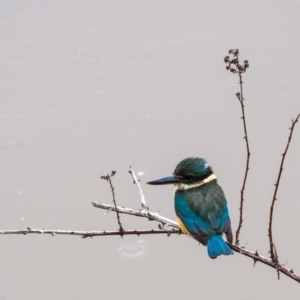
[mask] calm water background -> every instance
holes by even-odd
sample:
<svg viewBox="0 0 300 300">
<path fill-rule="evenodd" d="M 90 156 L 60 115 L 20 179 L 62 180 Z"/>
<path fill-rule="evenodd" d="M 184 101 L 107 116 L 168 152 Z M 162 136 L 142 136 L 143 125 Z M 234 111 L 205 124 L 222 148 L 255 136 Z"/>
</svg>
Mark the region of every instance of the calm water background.
<svg viewBox="0 0 300 300">
<path fill-rule="evenodd" d="M 300 112 L 299 58 L 300 48 L 300 3 L 295 1 L 54 1 L 0 1 L 0 89 L 1 93 L 0 108 L 0 183 L 0 229 L 39 228 L 85 230 L 117 229 L 116 215 L 93 208 L 90 201 L 112 202 L 109 187 L 100 177 L 114 169 L 118 171 L 114 179 L 118 205 L 140 208 L 139 196 L 127 171 L 130 165 L 139 173 L 148 204 L 152 210 L 174 219 L 172 187 L 156 187 L 144 185 L 146 181 L 171 174 L 179 160 L 189 156 L 204 156 L 213 167 L 227 196 L 233 225 L 236 230 L 239 214 L 239 196 L 245 165 L 245 152 L 240 107 L 235 95 L 238 90 L 237 77 L 226 71 L 223 59 L 230 48 L 239 48 L 243 59 L 249 59 L 250 67 L 244 77 L 247 121 L 251 151 L 251 167 L 246 193 L 244 226 L 241 233 L 241 242 L 252 250 L 268 257 L 267 229 L 269 209 L 280 160 L 289 133 L 290 119 Z M 47 300 L 98 299 L 298 299 L 300 285 L 284 276 L 278 281 L 274 270 L 259 264 L 253 269 L 253 261 L 240 255 L 209 260 L 204 247 L 186 236 L 107 237 L 82 240 L 76 236 L 0 236 L 0 299 L 43 299 Z M 298 124 L 286 162 L 275 210 L 274 237 L 281 261 L 300 274 L 300 239 L 299 235 L 300 193 L 299 175 L 300 129 Z M 158 228 L 155 222 L 122 215 L 123 227 L 133 229 Z"/>
</svg>

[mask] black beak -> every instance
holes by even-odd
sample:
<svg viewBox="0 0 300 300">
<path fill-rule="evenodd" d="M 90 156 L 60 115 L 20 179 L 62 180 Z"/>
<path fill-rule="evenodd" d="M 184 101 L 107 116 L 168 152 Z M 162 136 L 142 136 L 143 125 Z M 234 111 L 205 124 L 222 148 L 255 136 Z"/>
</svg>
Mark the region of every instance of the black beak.
<svg viewBox="0 0 300 300">
<path fill-rule="evenodd" d="M 169 176 L 159 179 L 148 182 L 147 183 L 147 184 L 154 185 L 158 185 L 171 184 L 180 183 L 181 181 L 181 179 L 177 177 L 177 176 L 173 174 L 174 175 Z"/>
</svg>

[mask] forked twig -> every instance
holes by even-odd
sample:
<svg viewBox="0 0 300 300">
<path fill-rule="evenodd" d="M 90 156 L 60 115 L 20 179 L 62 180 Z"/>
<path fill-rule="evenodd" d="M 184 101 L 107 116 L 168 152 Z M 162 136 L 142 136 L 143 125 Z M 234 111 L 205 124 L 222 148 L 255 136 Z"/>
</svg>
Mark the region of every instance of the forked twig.
<svg viewBox="0 0 300 300">
<path fill-rule="evenodd" d="M 269 225 L 268 232 L 270 248 L 270 256 L 273 263 L 277 264 L 279 263 L 278 258 L 277 250 L 276 250 L 273 238 L 272 228 L 273 220 L 273 214 L 275 202 L 278 199 L 276 198 L 283 169 L 283 166 L 286 155 L 291 141 L 294 129 L 295 126 L 299 119 L 300 115 L 299 113 L 296 119 L 292 119 L 292 126 L 288 129 L 290 129 L 290 132 L 285 150 L 282 156 L 281 162 L 278 175 L 277 180 L 275 184 L 275 188 L 273 197 L 270 209 Z"/>
<path fill-rule="evenodd" d="M 249 68 L 249 64 L 248 60 L 245 60 L 243 65 L 240 65 L 239 60 L 239 49 L 231 49 L 228 54 L 233 56 L 233 59 L 230 59 L 230 56 L 225 56 L 224 60 L 227 65 L 225 68 L 234 74 L 238 74 L 239 78 L 240 92 L 236 93 L 236 95 L 241 105 L 242 112 L 242 116 L 244 132 L 245 136 L 244 137 L 246 143 L 247 155 L 246 168 L 241 191 L 240 206 L 239 210 L 240 210 L 239 224 L 236 232 L 235 243 L 237 245 L 239 245 L 239 236 L 241 229 L 243 221 L 243 204 L 245 200 L 244 197 L 244 193 L 249 169 L 250 157 L 250 151 L 247 130 L 245 112 L 245 108 L 244 103 L 245 99 L 243 96 L 243 88 L 242 73 L 246 72 L 247 68 Z"/>
</svg>

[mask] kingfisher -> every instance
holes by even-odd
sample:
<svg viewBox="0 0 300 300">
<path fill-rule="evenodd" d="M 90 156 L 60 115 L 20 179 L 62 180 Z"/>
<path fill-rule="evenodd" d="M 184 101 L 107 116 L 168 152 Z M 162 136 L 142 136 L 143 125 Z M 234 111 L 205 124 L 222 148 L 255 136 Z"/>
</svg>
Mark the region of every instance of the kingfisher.
<svg viewBox="0 0 300 300">
<path fill-rule="evenodd" d="M 230 255 L 234 253 L 223 239 L 221 235 L 225 234 L 228 243 L 232 244 L 233 237 L 230 218 L 225 195 L 222 189 L 217 182 L 217 178 L 212 169 L 205 159 L 197 157 L 190 157 L 183 160 L 177 165 L 173 174 L 169 176 L 156 180 L 148 182 L 147 184 L 155 185 L 174 184 L 175 186 L 174 194 L 175 210 L 179 226 L 182 232 L 191 236 L 202 244 L 207 247 L 208 254 L 210 258 L 214 259 L 221 255 Z"/>
</svg>

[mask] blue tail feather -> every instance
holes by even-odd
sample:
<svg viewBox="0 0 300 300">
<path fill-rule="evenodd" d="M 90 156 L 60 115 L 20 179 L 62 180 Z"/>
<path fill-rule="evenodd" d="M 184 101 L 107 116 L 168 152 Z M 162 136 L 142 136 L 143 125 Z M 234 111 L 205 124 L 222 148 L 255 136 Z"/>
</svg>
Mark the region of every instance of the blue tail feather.
<svg viewBox="0 0 300 300">
<path fill-rule="evenodd" d="M 207 246 L 208 254 L 210 257 L 211 258 L 215 258 L 220 255 L 232 255 L 233 253 L 233 252 L 227 244 L 226 244 L 221 235 L 214 235 L 208 237 Z"/>
</svg>

